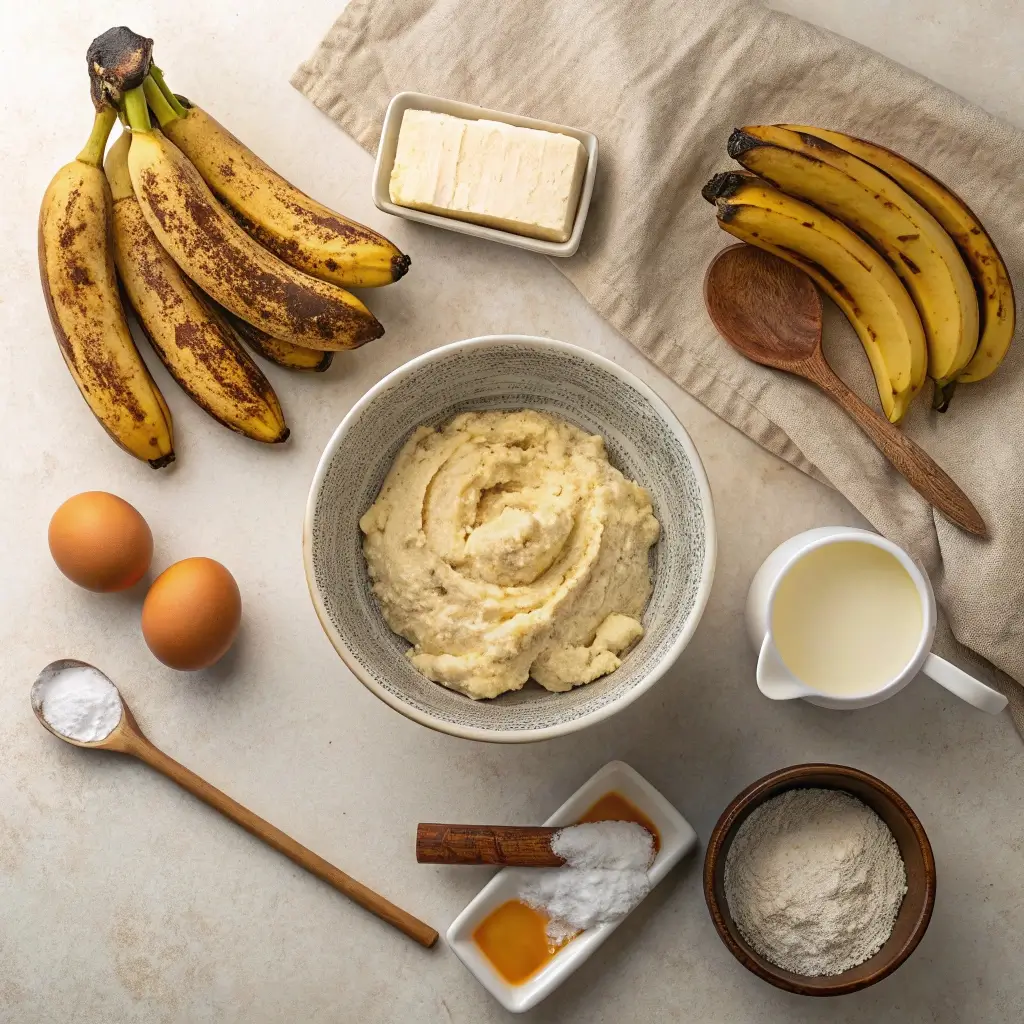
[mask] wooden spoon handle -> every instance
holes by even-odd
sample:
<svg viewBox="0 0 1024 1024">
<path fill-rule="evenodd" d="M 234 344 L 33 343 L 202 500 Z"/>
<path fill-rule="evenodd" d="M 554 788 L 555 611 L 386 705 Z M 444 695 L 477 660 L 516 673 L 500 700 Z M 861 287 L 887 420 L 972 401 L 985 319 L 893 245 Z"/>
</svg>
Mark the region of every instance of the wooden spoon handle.
<svg viewBox="0 0 1024 1024">
<path fill-rule="evenodd" d="M 952 522 L 974 535 L 986 537 L 987 531 L 984 521 L 964 492 L 931 458 L 924 450 L 882 416 L 868 406 L 844 384 L 822 359 L 813 361 L 807 368 L 807 376 L 816 383 L 840 404 L 861 427 L 888 460 L 920 494 Z"/>
<path fill-rule="evenodd" d="M 560 829 L 546 826 L 501 826 L 421 823 L 417 826 L 416 843 L 416 858 L 419 863 L 455 865 L 500 865 L 530 867 L 556 867 L 564 864 L 564 859 L 551 851 L 551 838 Z"/>
<path fill-rule="evenodd" d="M 438 937 L 437 931 L 346 874 L 243 806 L 161 751 L 140 734 L 132 734 L 129 741 L 124 744 L 124 751 L 143 761 L 314 875 L 335 888 L 358 904 L 426 947 L 432 946 Z"/>
</svg>

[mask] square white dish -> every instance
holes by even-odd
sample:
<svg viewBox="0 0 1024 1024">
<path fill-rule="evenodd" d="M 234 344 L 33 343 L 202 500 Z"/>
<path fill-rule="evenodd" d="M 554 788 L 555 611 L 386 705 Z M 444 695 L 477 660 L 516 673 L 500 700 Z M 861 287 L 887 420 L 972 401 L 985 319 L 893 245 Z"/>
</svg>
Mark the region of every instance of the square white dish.
<svg viewBox="0 0 1024 1024">
<path fill-rule="evenodd" d="M 624 919 L 600 925 L 583 933 L 562 947 L 547 964 L 521 985 L 511 985 L 502 978 L 473 940 L 474 930 L 494 909 L 517 896 L 524 881 L 534 869 L 506 867 L 492 878 L 449 927 L 445 938 L 455 954 L 484 987 L 509 1011 L 519 1014 L 536 1006 L 581 966 L 606 940 Z M 550 826 L 570 826 L 597 801 L 610 792 L 618 792 L 653 822 L 660 835 L 661 847 L 648 873 L 653 889 L 697 842 L 696 833 L 682 815 L 648 782 L 623 761 L 608 762 L 543 823 Z"/>
<path fill-rule="evenodd" d="M 385 116 L 373 174 L 372 197 L 377 208 L 384 212 L 428 225 L 518 247 L 550 256 L 565 257 L 573 255 L 579 247 L 593 191 L 597 165 L 598 141 L 595 135 L 575 128 L 415 92 L 403 92 L 396 95 L 390 102 Z M 472 120 L 487 119 L 520 127 L 537 129 L 569 136 L 578 140 L 586 149 L 587 161 L 579 201 L 570 237 L 563 243 L 534 238 L 453 218 L 400 206 L 391 201 L 389 187 L 403 115 L 408 109 L 432 111 Z"/>
</svg>

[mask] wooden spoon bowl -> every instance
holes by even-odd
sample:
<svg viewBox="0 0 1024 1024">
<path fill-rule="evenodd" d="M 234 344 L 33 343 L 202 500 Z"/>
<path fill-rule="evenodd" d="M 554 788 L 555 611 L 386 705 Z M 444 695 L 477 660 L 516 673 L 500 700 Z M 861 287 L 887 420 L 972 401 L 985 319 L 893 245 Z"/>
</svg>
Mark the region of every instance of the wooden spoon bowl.
<svg viewBox="0 0 1024 1024">
<path fill-rule="evenodd" d="M 893 973 L 911 954 L 922 939 L 930 921 L 936 893 L 936 871 L 931 846 L 922 824 L 907 803 L 883 781 L 854 768 L 831 764 L 808 763 L 789 767 L 762 777 L 738 795 L 723 812 L 709 840 L 704 865 L 704 890 L 706 902 L 718 935 L 739 962 L 758 977 L 783 990 L 806 996 L 832 996 L 855 992 L 873 985 Z M 780 968 L 759 954 L 742 936 L 731 915 L 725 893 L 724 876 L 729 849 L 741 825 L 755 809 L 782 792 L 797 788 L 839 789 L 851 794 L 873 809 L 891 830 L 905 864 L 908 888 L 888 940 L 877 953 L 862 964 L 834 976 L 806 977 Z"/>
<path fill-rule="evenodd" d="M 750 360 L 797 375 L 817 385 L 850 415 L 900 474 L 941 513 L 965 531 L 981 537 L 987 536 L 985 523 L 964 492 L 925 451 L 852 392 L 829 367 L 821 348 L 822 308 L 817 289 L 808 276 L 773 254 L 744 243 L 720 251 L 708 267 L 703 287 L 709 317 L 725 340 Z"/>
</svg>

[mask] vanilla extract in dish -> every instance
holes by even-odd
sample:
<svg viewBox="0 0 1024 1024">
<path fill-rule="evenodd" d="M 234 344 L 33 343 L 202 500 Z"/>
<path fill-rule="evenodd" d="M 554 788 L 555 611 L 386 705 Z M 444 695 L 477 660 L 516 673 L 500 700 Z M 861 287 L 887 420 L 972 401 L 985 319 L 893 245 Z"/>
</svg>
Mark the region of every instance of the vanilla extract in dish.
<svg viewBox="0 0 1024 1024">
<path fill-rule="evenodd" d="M 579 866 L 553 869 L 546 873 L 557 878 L 553 883 L 534 884 L 518 899 L 509 900 L 497 907 L 478 925 L 473 934 L 474 942 L 506 982 L 517 986 L 532 977 L 586 927 L 601 922 L 597 919 L 610 913 L 608 905 L 632 887 L 631 899 L 619 905 L 620 916 L 632 909 L 650 887 L 645 873 L 649 861 L 660 849 L 660 834 L 652 821 L 620 793 L 611 790 L 586 810 L 576 826 L 600 822 L 615 826 L 627 824 L 627 831 L 608 843 L 608 832 L 568 826 L 557 834 L 552 846 L 563 856 L 570 854 Z M 590 876 L 590 890 L 561 884 L 571 876 L 581 883 L 587 869 L 579 865 L 587 863 L 594 872 L 597 861 L 627 866 L 628 884 L 615 883 L 601 892 L 594 890 L 597 874 Z M 558 909 L 571 915 L 584 914 L 586 920 L 577 919 L 577 926 L 555 915 Z M 538 869 L 537 875 L 545 874 L 545 869 Z"/>
</svg>

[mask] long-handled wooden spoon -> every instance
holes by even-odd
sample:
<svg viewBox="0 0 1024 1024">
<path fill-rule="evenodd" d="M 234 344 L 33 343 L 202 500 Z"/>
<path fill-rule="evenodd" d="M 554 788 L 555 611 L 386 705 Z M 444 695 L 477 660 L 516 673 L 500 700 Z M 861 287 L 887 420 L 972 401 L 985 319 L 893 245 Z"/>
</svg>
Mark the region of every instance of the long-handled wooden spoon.
<svg viewBox="0 0 1024 1024">
<path fill-rule="evenodd" d="M 106 679 L 99 671 L 86 663 L 72 659 L 64 659 L 52 663 L 45 668 L 33 688 L 32 705 L 38 719 L 53 735 L 76 746 L 118 752 L 135 757 L 161 773 L 317 877 L 335 888 L 358 904 L 426 947 L 432 946 L 438 938 L 437 931 L 338 869 L 162 752 L 145 737 L 126 703 L 121 697 L 121 719 L 111 732 L 103 738 L 92 742 L 82 742 L 58 732 L 45 718 L 43 699 L 36 689 L 56 673 L 91 670 Z"/>
<path fill-rule="evenodd" d="M 704 283 L 705 302 L 712 321 L 725 340 L 750 360 L 803 377 L 819 386 L 851 416 L 908 482 L 948 519 L 970 533 L 983 537 L 988 536 L 984 521 L 962 490 L 919 446 L 862 401 L 837 376 L 826 361 L 821 347 L 822 311 L 820 297 L 811 279 L 782 259 L 753 246 L 742 244 L 725 248 L 711 262 Z"/>
</svg>

